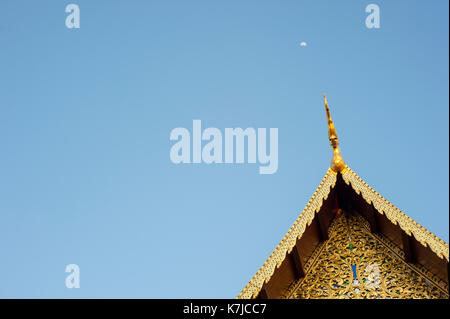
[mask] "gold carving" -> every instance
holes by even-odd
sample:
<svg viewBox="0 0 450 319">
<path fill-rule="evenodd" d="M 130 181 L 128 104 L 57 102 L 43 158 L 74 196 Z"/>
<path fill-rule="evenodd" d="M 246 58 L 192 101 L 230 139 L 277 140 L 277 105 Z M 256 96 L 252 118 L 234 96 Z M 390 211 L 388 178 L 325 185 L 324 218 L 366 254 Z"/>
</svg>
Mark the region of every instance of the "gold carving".
<svg viewBox="0 0 450 319">
<path fill-rule="evenodd" d="M 380 235 L 371 234 L 370 231 L 360 232 L 358 225 L 364 224 L 363 217 L 351 218 L 352 222 L 348 227 L 346 235 L 352 233 L 354 246 L 347 251 L 343 237 L 344 231 L 342 227 L 343 217 L 339 217 L 329 231 L 341 227 L 339 233 L 333 236 L 339 238 L 337 242 L 329 240 L 320 244 L 305 265 L 307 276 L 299 283 L 295 283 L 287 290 L 287 296 L 303 298 L 440 298 L 444 295 L 448 297 L 448 284 L 423 268 L 405 263 L 400 257 L 403 253 L 394 245 Z M 351 186 L 357 194 L 361 195 L 367 203 L 372 204 L 379 213 L 385 215 L 393 224 L 397 225 L 410 236 L 414 236 L 422 245 L 427 246 L 438 256 L 449 261 L 449 245 L 413 220 L 375 191 L 346 165 L 340 151 L 337 133 L 330 112 L 325 94 L 324 95 L 325 110 L 327 117 L 328 135 L 333 151 L 331 166 L 310 200 L 291 228 L 269 257 L 236 298 L 242 299 L 255 298 L 262 288 L 263 284 L 268 282 L 276 269 L 280 266 L 295 245 L 322 206 L 323 200 L 327 199 L 331 189 L 335 186 L 338 172 L 340 172 L 346 184 Z M 371 282 L 376 283 L 378 288 L 367 289 Z M 355 266 L 355 278 L 351 265 Z M 373 274 L 378 271 L 378 277 Z M 389 253 L 383 248 L 390 249 Z M 311 272 L 312 267 L 317 269 Z"/>
<path fill-rule="evenodd" d="M 249 282 L 242 290 L 237 297 L 239 299 L 246 299 L 255 298 L 258 294 L 262 287 L 264 282 L 268 282 L 275 270 L 275 269 L 279 267 L 285 258 L 286 254 L 290 253 L 292 249 L 295 245 L 298 238 L 300 238 L 308 225 L 310 225 L 315 216 L 315 213 L 319 211 L 322 205 L 323 200 L 327 199 L 331 189 L 335 186 L 336 180 L 336 173 L 330 169 L 329 169 L 308 203 L 288 232 L 269 257 Z"/>
<path fill-rule="evenodd" d="M 405 262 L 399 252 L 391 248 L 386 239 L 381 240 L 372 234 L 364 218 L 358 215 L 350 215 L 343 213 L 336 217 L 329 229 L 329 238 L 322 246 L 318 248 L 319 252 L 309 260 L 305 278 L 301 280 L 292 288 L 287 297 L 291 298 L 334 299 L 408 299 L 413 298 L 430 299 L 448 298 L 448 293 L 445 283 L 431 276 L 422 269 Z"/>
<path fill-rule="evenodd" d="M 329 140 L 333 150 L 333 157 L 331 163 L 331 168 L 336 172 L 342 171 L 345 167 L 345 162 L 342 156 L 338 144 L 339 146 L 338 136 L 333 122 L 331 116 L 328 106 L 327 101 L 325 94 L 324 95 L 324 101 L 327 118 L 328 134 Z"/>
<path fill-rule="evenodd" d="M 290 253 L 296 242 L 296 240 L 302 236 L 306 227 L 311 224 L 316 212 L 322 207 L 323 200 L 327 199 L 331 189 L 335 186 L 337 175 L 336 171 L 330 167 L 319 186 L 302 212 L 283 239 L 277 246 L 274 251 L 249 282 L 242 290 L 236 298 L 245 299 L 255 298 L 260 291 L 264 283 L 268 282 L 276 269 L 279 267 L 284 260 L 287 253 Z M 436 255 L 444 259 L 449 260 L 449 245 L 413 220 L 375 191 L 354 172 L 346 165 L 340 172 L 345 183 L 349 185 L 369 203 L 372 203 L 378 212 L 385 215 L 394 225 L 398 224 L 405 233 L 416 238 L 423 246 L 429 246 Z M 420 272 L 430 278 L 434 277 L 434 282 L 439 282 L 439 286 L 447 292 L 448 284 L 437 278 L 426 269 L 420 267 Z M 315 251 L 313 255 L 308 261 L 305 266 L 306 270 L 310 269 L 312 262 L 321 255 L 321 249 L 326 246 L 323 242 Z M 393 250 L 399 249 L 391 243 L 384 243 Z M 385 239 L 376 235 L 372 235 L 382 243 Z M 419 269 L 416 265 L 409 268 Z M 436 297 L 435 293 L 429 296 Z M 398 255 L 403 254 L 399 251 Z"/>
<path fill-rule="evenodd" d="M 363 197 L 367 203 L 373 204 L 375 208 L 380 214 L 384 214 L 393 224 L 397 225 L 410 236 L 414 236 L 424 247 L 428 246 L 438 256 L 449 261 L 449 244 L 440 239 L 415 221 L 408 216 L 403 212 L 388 201 L 373 189 L 366 183 L 354 172 L 347 166 L 341 173 L 346 184 L 351 185 L 355 192 Z"/>
</svg>

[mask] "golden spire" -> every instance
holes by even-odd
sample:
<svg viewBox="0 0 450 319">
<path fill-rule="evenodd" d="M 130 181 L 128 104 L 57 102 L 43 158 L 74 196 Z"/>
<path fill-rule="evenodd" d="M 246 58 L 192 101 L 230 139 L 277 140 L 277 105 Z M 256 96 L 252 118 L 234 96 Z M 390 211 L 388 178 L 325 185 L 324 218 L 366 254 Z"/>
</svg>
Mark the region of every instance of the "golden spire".
<svg viewBox="0 0 450 319">
<path fill-rule="evenodd" d="M 343 170 L 345 167 L 345 163 L 338 146 L 339 144 L 337 133 L 335 129 L 334 124 L 332 120 L 328 106 L 327 100 L 325 95 L 324 93 L 324 97 L 325 109 L 327 117 L 328 135 L 333 151 L 333 157 L 331 163 L 331 167 L 335 172 L 339 172 Z"/>
</svg>

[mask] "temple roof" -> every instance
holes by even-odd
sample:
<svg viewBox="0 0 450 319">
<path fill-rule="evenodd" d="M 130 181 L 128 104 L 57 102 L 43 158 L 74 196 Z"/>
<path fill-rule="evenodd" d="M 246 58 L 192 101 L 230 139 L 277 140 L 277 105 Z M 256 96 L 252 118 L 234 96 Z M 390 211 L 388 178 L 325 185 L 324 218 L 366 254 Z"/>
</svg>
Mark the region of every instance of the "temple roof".
<svg viewBox="0 0 450 319">
<path fill-rule="evenodd" d="M 249 282 L 238 295 L 237 298 L 247 299 L 257 297 L 264 285 L 268 283 L 274 273 L 283 263 L 287 255 L 291 253 L 297 242 L 301 238 L 304 233 L 306 228 L 310 225 L 335 186 L 340 175 L 345 183 L 357 194 L 361 196 L 368 205 L 373 205 L 374 210 L 379 214 L 383 215 L 394 225 L 398 225 L 403 232 L 416 240 L 423 246 L 429 248 L 437 256 L 448 263 L 449 259 L 449 245 L 412 219 L 377 192 L 371 187 L 352 170 L 345 163 L 340 152 L 338 145 L 337 134 L 330 114 L 325 96 L 325 106 L 327 117 L 328 133 L 331 145 L 333 149 L 333 158 L 330 167 L 309 201 L 306 206 L 282 240 Z"/>
<path fill-rule="evenodd" d="M 291 251 L 296 244 L 297 240 L 301 238 L 307 226 L 309 226 L 322 206 L 323 201 L 327 199 L 331 189 L 335 186 L 338 173 L 329 168 L 321 182 L 317 188 L 306 206 L 287 233 L 271 254 L 250 281 L 238 295 L 237 298 L 247 299 L 256 297 L 260 291 L 264 283 L 268 282 L 276 269 L 280 266 L 286 257 Z M 344 180 L 356 193 L 361 195 L 368 204 L 372 204 L 380 214 L 384 214 L 394 225 L 399 225 L 402 230 L 410 236 L 412 236 L 425 247 L 429 247 L 434 253 L 442 259 L 449 261 L 449 244 L 439 238 L 428 230 L 412 219 L 377 192 L 365 182 L 352 170 L 346 165 L 344 169 L 340 172 Z"/>
</svg>

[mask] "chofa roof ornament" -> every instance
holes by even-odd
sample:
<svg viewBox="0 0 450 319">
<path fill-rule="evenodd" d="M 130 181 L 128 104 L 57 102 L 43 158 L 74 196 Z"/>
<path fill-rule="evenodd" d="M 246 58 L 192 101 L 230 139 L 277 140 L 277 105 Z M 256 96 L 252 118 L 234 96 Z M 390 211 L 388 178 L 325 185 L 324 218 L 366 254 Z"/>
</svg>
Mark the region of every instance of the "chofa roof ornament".
<svg viewBox="0 0 450 319">
<path fill-rule="evenodd" d="M 328 134 L 329 140 L 333 150 L 333 157 L 331 161 L 331 168 L 336 172 L 340 172 L 344 169 L 346 165 L 339 148 L 339 143 L 337 133 L 333 122 L 331 117 L 330 112 L 325 94 L 324 95 L 325 110 L 326 112 L 327 118 Z"/>
</svg>

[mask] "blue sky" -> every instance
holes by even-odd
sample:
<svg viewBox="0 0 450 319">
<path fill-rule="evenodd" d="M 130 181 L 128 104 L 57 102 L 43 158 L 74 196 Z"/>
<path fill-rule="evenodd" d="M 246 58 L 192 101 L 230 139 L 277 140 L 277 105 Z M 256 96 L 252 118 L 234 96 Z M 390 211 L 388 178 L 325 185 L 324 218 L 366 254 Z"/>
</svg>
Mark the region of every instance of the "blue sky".
<svg viewBox="0 0 450 319">
<path fill-rule="evenodd" d="M 449 238 L 449 83 L 448 1 L 342 1 L 16 1 L 8 0 L 0 3 L 0 254 L 0 297 L 31 298 L 120 298 L 234 298 L 271 253 L 303 209 L 328 168 L 331 157 L 321 93 L 326 92 L 346 163 L 375 189 L 417 221 L 447 242 Z M 279 128 L 279 167 L 274 175 L 260 175 L 256 164 L 173 164 L 169 158 L 171 129 L 178 127 L 192 128 L 193 119 L 201 119 L 203 127 Z M 365 7 L 372 2 L 381 6 L 381 29 L 367 29 Z M 66 29 L 66 4 L 77 3 L 81 11 L 81 29 Z M 65 288 L 66 264 L 79 264 L 81 289 Z"/>
</svg>

